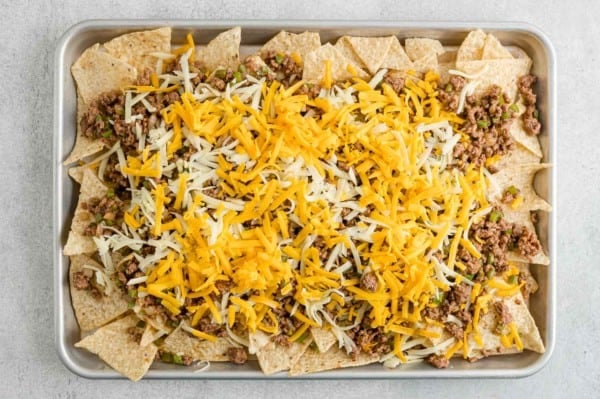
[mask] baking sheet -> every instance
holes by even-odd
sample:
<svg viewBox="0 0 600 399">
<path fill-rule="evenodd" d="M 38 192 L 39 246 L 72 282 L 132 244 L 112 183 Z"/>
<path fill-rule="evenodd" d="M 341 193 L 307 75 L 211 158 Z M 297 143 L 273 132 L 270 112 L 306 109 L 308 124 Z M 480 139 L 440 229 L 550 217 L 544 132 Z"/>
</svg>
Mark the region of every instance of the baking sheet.
<svg viewBox="0 0 600 399">
<path fill-rule="evenodd" d="M 307 30 L 318 31 L 323 42 L 332 41 L 343 35 L 379 36 L 396 34 L 401 40 L 408 37 L 427 37 L 440 40 L 445 46 L 458 46 L 470 30 L 480 28 L 497 36 L 503 44 L 522 48 L 533 60 L 533 73 L 538 76 L 538 102 L 543 128 L 540 139 L 545 161 L 554 166 L 537 174 L 535 188 L 541 196 L 553 205 L 554 209 L 550 214 L 541 213 L 538 225 L 538 235 L 551 260 L 550 267 L 533 265 L 532 272 L 541 289 L 531 298 L 531 312 L 537 323 L 546 348 L 544 355 L 532 352 L 492 357 L 473 363 L 455 360 L 447 370 L 437 370 L 425 363 L 402 365 L 394 369 L 388 369 L 377 363 L 364 367 L 336 370 L 299 377 L 305 379 L 342 378 L 486 378 L 523 377 L 539 371 L 547 362 L 553 351 L 555 342 L 556 240 L 556 89 L 555 58 L 552 46 L 544 34 L 532 26 L 519 23 L 455 23 L 346 21 L 257 21 L 147 20 L 93 20 L 79 23 L 68 30 L 58 42 L 54 62 L 54 138 L 53 165 L 54 187 L 53 210 L 55 329 L 56 351 L 66 367 L 76 374 L 89 378 L 124 378 L 106 365 L 94 355 L 73 346 L 81 337 L 71 304 L 68 280 L 68 258 L 63 256 L 62 251 L 77 198 L 77 188 L 62 163 L 74 143 L 76 128 L 76 90 L 69 68 L 84 50 L 95 43 L 107 41 L 123 33 L 166 26 L 173 27 L 173 44 L 182 43 L 187 33 L 193 33 L 196 44 L 204 44 L 219 33 L 233 26 L 242 26 L 241 54 L 249 54 L 281 30 L 300 32 Z M 266 377 L 254 361 L 241 366 L 228 363 L 214 363 L 205 371 L 196 374 L 188 368 L 160 363 L 154 365 L 144 378 L 215 379 L 290 379 L 286 372 Z"/>
</svg>

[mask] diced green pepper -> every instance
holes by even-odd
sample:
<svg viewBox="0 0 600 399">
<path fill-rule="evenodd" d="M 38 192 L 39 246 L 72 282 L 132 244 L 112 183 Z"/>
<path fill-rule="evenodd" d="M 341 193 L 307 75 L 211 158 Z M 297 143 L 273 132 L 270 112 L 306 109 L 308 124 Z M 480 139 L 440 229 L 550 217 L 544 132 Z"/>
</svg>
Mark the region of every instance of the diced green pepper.
<svg viewBox="0 0 600 399">
<path fill-rule="evenodd" d="M 518 104 L 515 103 L 513 104 L 508 108 L 512 111 L 516 113 L 517 112 L 519 112 L 519 108 Z"/>
<path fill-rule="evenodd" d="M 283 62 L 284 58 L 285 57 L 281 54 L 279 53 L 275 55 L 275 61 L 279 64 L 281 64 Z"/>
<path fill-rule="evenodd" d="M 502 217 L 503 216 L 501 212 L 496 210 L 494 210 L 490 213 L 489 220 L 494 223 L 495 223 L 499 221 Z"/>
<path fill-rule="evenodd" d="M 481 120 L 477 121 L 477 126 L 481 128 L 488 128 L 489 126 L 489 122 L 485 120 Z"/>
<path fill-rule="evenodd" d="M 518 275 L 512 275 L 508 278 L 508 282 L 511 284 L 515 284 L 518 280 Z"/>
<path fill-rule="evenodd" d="M 137 298 L 137 290 L 135 289 L 129 289 L 128 291 L 128 295 L 132 298 Z"/>
<path fill-rule="evenodd" d="M 167 352 L 163 352 L 161 355 L 161 361 L 168 363 L 173 363 L 173 356 L 171 353 Z"/>
<path fill-rule="evenodd" d="M 110 138 L 112 135 L 112 130 L 108 129 L 104 131 L 103 130 L 102 137 L 106 138 Z"/>
<path fill-rule="evenodd" d="M 239 71 L 235 71 L 233 75 L 236 82 L 238 82 L 242 81 L 242 75 Z"/>
<path fill-rule="evenodd" d="M 506 191 L 512 195 L 517 195 L 519 193 L 519 189 L 512 185 L 508 187 Z"/>
<path fill-rule="evenodd" d="M 215 71 L 215 77 L 219 78 L 220 79 L 224 79 L 226 77 L 227 73 L 228 72 L 224 69 L 219 69 Z"/>
<path fill-rule="evenodd" d="M 180 365 L 183 365 L 183 361 L 181 356 L 176 354 L 174 354 L 172 355 L 173 363 Z"/>
</svg>

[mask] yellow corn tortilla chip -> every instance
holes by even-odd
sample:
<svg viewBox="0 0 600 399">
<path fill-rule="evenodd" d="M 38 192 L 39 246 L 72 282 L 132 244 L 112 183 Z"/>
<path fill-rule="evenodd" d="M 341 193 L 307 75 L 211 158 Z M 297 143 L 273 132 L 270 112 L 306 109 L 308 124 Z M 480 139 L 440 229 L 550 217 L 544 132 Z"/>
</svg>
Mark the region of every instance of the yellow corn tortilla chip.
<svg viewBox="0 0 600 399">
<path fill-rule="evenodd" d="M 348 40 L 348 36 L 343 36 L 337 40 L 334 46 L 343 56 L 350 60 L 356 65 L 363 69 L 366 69 L 366 66 L 354 49 L 352 43 Z"/>
<path fill-rule="evenodd" d="M 289 372 L 290 376 L 296 376 L 311 373 L 335 369 L 362 366 L 376 362 L 380 359 L 378 355 L 369 355 L 364 353 L 360 353 L 355 360 L 354 360 L 342 350 L 337 347 L 332 347 L 327 352 L 323 353 L 313 350 L 307 350 L 291 368 Z"/>
<path fill-rule="evenodd" d="M 88 254 L 96 252 L 97 248 L 92 238 L 83 234 L 85 230 L 95 216 L 83 208 L 84 203 L 95 197 L 99 198 L 104 196 L 108 189 L 89 168 L 83 171 L 83 175 L 78 202 L 73 218 L 70 231 L 68 237 L 67 242 L 63 250 L 64 255 L 70 256 L 73 255 Z"/>
<path fill-rule="evenodd" d="M 81 184 L 83 177 L 83 173 L 84 171 L 88 166 L 81 165 L 81 166 L 70 167 L 68 170 L 68 175 L 76 182 L 80 184 Z"/>
<path fill-rule="evenodd" d="M 102 295 L 96 298 L 90 290 L 81 290 L 74 287 L 74 277 L 75 273 L 85 270 L 84 266 L 89 265 L 104 271 L 103 266 L 86 255 L 77 255 L 70 257 L 70 267 L 69 272 L 70 290 L 72 303 L 78 323 L 82 331 L 90 331 L 102 326 L 128 311 L 128 298 L 116 285 L 114 278 L 112 290 L 109 295 Z"/>
<path fill-rule="evenodd" d="M 386 59 L 395 36 L 381 37 L 367 37 L 347 36 L 346 39 L 350 44 L 355 52 L 371 74 L 375 74 L 380 68 L 385 59 Z"/>
<path fill-rule="evenodd" d="M 220 68 L 229 68 L 236 69 L 239 63 L 239 50 L 241 39 L 241 27 L 236 27 L 221 33 L 206 45 L 197 49 L 196 59 L 201 60 L 210 71 Z"/>
<path fill-rule="evenodd" d="M 130 315 L 98 329 L 94 334 L 91 334 L 75 344 L 76 347 L 85 349 L 97 355 L 111 367 L 133 381 L 138 381 L 144 376 L 152 363 L 158 349 L 156 345 L 152 344 L 142 347 L 136 342 L 128 331 L 131 327 L 135 327 L 138 321 L 136 315 Z"/>
<path fill-rule="evenodd" d="M 416 61 L 432 55 L 432 54 L 436 56 L 443 54 L 445 51 L 440 41 L 434 39 L 424 38 L 409 38 L 405 40 L 405 46 L 404 46 L 406 53 L 412 61 Z"/>
<path fill-rule="evenodd" d="M 140 31 L 122 35 L 111 40 L 103 45 L 107 52 L 113 56 L 135 67 L 139 73 L 143 72 L 145 68 L 147 68 L 154 71 L 156 66 L 157 58 L 149 54 L 154 52 L 169 53 L 171 49 L 171 27 L 165 27 L 153 30 Z"/>
<path fill-rule="evenodd" d="M 487 34 L 484 43 L 482 51 L 481 60 L 492 59 L 512 59 L 513 57 L 509 50 L 505 48 L 495 36 L 491 34 Z"/>
<path fill-rule="evenodd" d="M 546 351 L 538 329 L 532 316 L 521 293 L 519 292 L 511 297 L 499 298 L 495 299 L 503 302 L 507 307 L 517 328 L 521 340 L 525 349 L 540 353 Z M 479 348 L 471 334 L 468 339 L 469 347 L 474 348 L 475 358 L 491 355 L 515 353 L 520 352 L 516 347 L 507 348 L 503 346 L 500 340 L 500 336 L 494 332 L 497 324 L 497 316 L 490 303 L 489 310 L 486 314 L 482 314 L 478 325 L 483 343 L 483 347 Z"/>
<path fill-rule="evenodd" d="M 176 354 L 189 356 L 194 360 L 221 361 L 228 361 L 229 359 L 227 352 L 229 348 L 236 347 L 236 348 L 241 346 L 226 338 L 220 337 L 214 342 L 199 339 L 187 333 L 180 328 L 176 328 L 164 341 L 160 347 L 160 350 Z"/>
<path fill-rule="evenodd" d="M 463 62 L 465 62 L 477 60 L 481 60 L 483 49 L 487 35 L 481 30 L 476 30 L 470 32 L 464 40 L 458 50 L 456 62 L 459 68 Z"/>
<path fill-rule="evenodd" d="M 311 334 L 316 345 L 319 350 L 319 352 L 324 353 L 328 351 L 337 341 L 336 337 L 330 329 L 318 327 L 312 327 L 311 330 Z"/>
<path fill-rule="evenodd" d="M 71 71 L 77 85 L 77 89 L 83 100 L 88 105 L 97 97 L 101 94 L 109 91 L 118 90 L 127 85 L 133 84 L 137 76 L 136 69 L 131 65 L 100 49 L 98 44 L 95 45 L 85 50 L 78 60 L 72 65 Z"/>
<path fill-rule="evenodd" d="M 257 359 L 261 368 L 265 375 L 270 375 L 282 371 L 289 370 L 298 360 L 312 342 L 312 338 L 307 338 L 303 343 L 293 342 L 287 347 L 278 344 L 274 342 L 270 341 L 256 352 Z"/>
<path fill-rule="evenodd" d="M 68 157 L 62 162 L 66 165 L 76 162 L 91 155 L 95 154 L 105 148 L 105 144 L 100 140 L 91 139 L 83 135 L 81 129 L 80 122 L 88 106 L 83 101 L 79 94 L 77 98 L 76 134 L 75 144 Z"/>
<path fill-rule="evenodd" d="M 356 70 L 358 78 L 366 78 L 368 75 L 358 65 L 347 58 L 332 45 L 328 43 L 316 50 L 308 53 L 305 58 L 304 63 L 303 80 L 310 82 L 320 82 L 323 78 L 325 70 L 325 64 L 327 60 L 331 60 L 331 67 L 332 79 L 335 81 L 349 79 L 353 77 L 352 73 L 347 69 L 349 64 Z"/>
<path fill-rule="evenodd" d="M 508 167 L 511 167 L 516 165 L 531 164 L 539 163 L 541 159 L 541 155 L 536 154 L 517 142 L 516 142 L 512 149 L 511 149 L 509 153 L 503 156 L 496 162 L 491 165 L 495 170 L 500 171 Z"/>
<path fill-rule="evenodd" d="M 392 36 L 390 47 L 388 53 L 386 57 L 380 66 L 380 68 L 407 71 L 413 68 L 412 63 L 396 36 Z"/>
<path fill-rule="evenodd" d="M 475 75 L 480 83 L 475 91 L 476 95 L 485 94 L 491 85 L 497 85 L 501 87 L 503 92 L 507 93 L 511 100 L 514 101 L 518 91 L 517 82 L 520 77 L 529 73 L 532 64 L 530 58 L 520 58 L 518 59 L 480 60 L 463 62 L 460 66 L 457 62 L 457 67 L 462 71 L 468 75 Z"/>
<path fill-rule="evenodd" d="M 438 71 L 438 63 L 436 54 L 431 53 L 413 62 L 413 70 L 419 73 L 424 74 L 430 71 Z"/>
<path fill-rule="evenodd" d="M 307 31 L 299 34 L 281 31 L 262 46 L 259 51 L 260 57 L 266 57 L 271 52 L 287 54 L 296 53 L 304 60 L 307 53 L 317 50 L 321 46 L 320 33 Z"/>
<path fill-rule="evenodd" d="M 521 289 L 521 292 L 523 296 L 527 306 L 529 307 L 529 295 L 531 295 L 538 291 L 539 285 L 534 277 L 531 272 L 531 267 L 529 263 L 519 262 L 512 262 L 519 270 L 520 275 L 519 278 L 524 280 L 525 284 Z M 528 292 L 528 297 L 525 297 L 525 290 L 529 291 Z"/>
<path fill-rule="evenodd" d="M 491 183 L 489 189 L 488 196 L 490 200 L 499 203 L 504 210 L 508 212 L 512 210 L 529 211 L 540 210 L 550 212 L 552 209 L 551 205 L 539 196 L 535 191 L 533 184 L 537 172 L 544 169 L 550 168 L 552 164 L 537 164 L 518 164 L 504 168 L 490 177 Z M 523 198 L 520 205 L 513 208 L 512 204 L 501 203 L 501 199 L 503 195 L 509 187 L 514 187 L 519 191 L 518 196 Z"/>
</svg>

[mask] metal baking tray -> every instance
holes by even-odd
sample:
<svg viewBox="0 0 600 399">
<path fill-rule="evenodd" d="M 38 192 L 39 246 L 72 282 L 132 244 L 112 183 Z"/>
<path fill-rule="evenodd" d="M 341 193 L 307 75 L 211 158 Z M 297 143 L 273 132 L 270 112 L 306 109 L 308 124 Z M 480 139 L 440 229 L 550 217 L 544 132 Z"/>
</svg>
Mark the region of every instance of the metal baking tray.
<svg viewBox="0 0 600 399">
<path fill-rule="evenodd" d="M 69 230 L 70 220 L 76 204 L 78 188 L 68 176 L 67 169 L 62 163 L 74 143 L 76 128 L 76 89 L 69 68 L 86 48 L 98 42 L 102 43 L 122 33 L 165 26 L 173 27 L 173 43 L 182 43 L 187 33 L 193 32 L 197 44 L 205 43 L 223 30 L 235 26 L 242 26 L 242 54 L 251 52 L 282 29 L 294 32 L 311 30 L 320 32 L 323 42 L 333 40 L 345 34 L 374 36 L 396 34 L 401 40 L 408 37 L 428 37 L 438 39 L 446 46 L 458 46 L 470 30 L 480 28 L 496 35 L 504 44 L 521 48 L 533 59 L 533 71 L 539 78 L 539 105 L 543 128 L 540 138 L 545 162 L 556 163 L 556 78 L 554 49 L 546 36 L 535 27 L 521 23 L 396 22 L 390 21 L 280 21 L 235 20 L 227 21 L 201 20 L 92 20 L 82 22 L 70 28 L 57 43 L 54 62 L 53 232 L 55 339 L 57 352 L 66 367 L 74 373 L 87 378 L 123 378 L 94 355 L 73 346 L 81 337 L 71 304 L 68 280 L 68 258 L 61 254 Z M 551 266 L 533 266 L 532 271 L 541 289 L 531 298 L 531 311 L 539 327 L 546 349 L 545 354 L 527 353 L 492 357 L 473 363 L 459 360 L 452 362 L 449 369 L 439 370 L 423 363 L 404 365 L 390 370 L 380 364 L 323 372 L 302 377 L 310 379 L 341 378 L 364 379 L 387 378 L 504 378 L 525 377 L 538 371 L 548 362 L 555 345 L 556 284 L 556 167 L 539 172 L 535 182 L 538 193 L 555 207 L 553 213 L 541 215 L 538 230 L 539 237 L 551 260 Z M 255 361 L 251 361 L 242 366 L 225 363 L 212 363 L 209 369 L 197 374 L 184 367 L 162 364 L 153 365 L 145 378 L 208 379 L 233 379 L 290 378 L 284 372 L 270 377 L 264 376 Z"/>
</svg>

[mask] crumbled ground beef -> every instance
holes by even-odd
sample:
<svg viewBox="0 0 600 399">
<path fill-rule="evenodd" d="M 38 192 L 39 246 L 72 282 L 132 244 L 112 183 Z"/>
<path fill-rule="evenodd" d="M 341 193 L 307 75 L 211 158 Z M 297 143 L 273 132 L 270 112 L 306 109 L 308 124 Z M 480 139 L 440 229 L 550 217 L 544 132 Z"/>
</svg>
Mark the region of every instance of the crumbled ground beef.
<svg viewBox="0 0 600 399">
<path fill-rule="evenodd" d="M 301 79 L 303 71 L 302 65 L 296 63 L 296 61 L 290 55 L 278 53 L 273 50 L 265 55 L 264 60 L 267 65 L 276 75 L 276 79 L 282 83 L 286 87 Z"/>
<path fill-rule="evenodd" d="M 201 319 L 196 327 L 198 330 L 204 332 L 208 334 L 215 335 L 221 337 L 227 336 L 227 332 L 225 326 L 222 324 L 217 324 L 212 322 L 207 316 Z"/>
<path fill-rule="evenodd" d="M 469 142 L 456 144 L 453 155 L 459 168 L 463 168 L 472 163 L 478 166 L 484 164 L 487 159 L 496 155 L 505 155 L 513 146 L 513 139 L 509 132 L 510 127 L 514 119 L 514 113 L 510 108 L 510 100 L 501 90 L 498 86 L 492 86 L 486 94 L 480 98 L 473 96 L 467 96 L 462 116 L 466 119 L 462 130 L 469 136 Z M 449 107 L 454 106 L 454 98 L 449 94 L 444 94 L 443 97 L 448 97 L 445 104 Z"/>
<path fill-rule="evenodd" d="M 288 347 L 289 347 L 291 343 L 290 342 L 287 335 L 283 334 L 279 334 L 271 337 L 271 341 L 272 341 L 281 346 Z"/>
<path fill-rule="evenodd" d="M 496 325 L 495 332 L 498 334 L 503 334 L 507 325 L 512 322 L 512 316 L 506 304 L 502 301 L 497 301 L 493 303 L 493 308 L 496 314 Z"/>
<path fill-rule="evenodd" d="M 404 87 L 405 83 L 405 79 L 399 71 L 390 71 L 383 77 L 383 83 L 389 84 L 396 94 L 400 95 Z"/>
<path fill-rule="evenodd" d="M 454 323 L 449 322 L 444 325 L 446 330 L 458 340 L 462 340 L 464 335 L 464 331 L 463 328 L 458 325 Z"/>
<path fill-rule="evenodd" d="M 76 289 L 81 290 L 86 290 L 91 288 L 90 280 L 93 276 L 93 271 L 88 269 L 84 269 L 83 271 L 73 273 L 73 284 Z"/>
<path fill-rule="evenodd" d="M 357 326 L 358 328 L 354 333 L 353 337 L 351 337 L 360 351 L 369 354 L 382 354 L 389 353 L 392 349 L 393 339 L 384 332 L 382 327 L 376 328 L 366 328 L 363 326 Z"/>
<path fill-rule="evenodd" d="M 82 203 L 82 208 L 92 215 L 92 219 L 84 232 L 84 235 L 93 236 L 101 236 L 104 232 L 104 226 L 114 226 L 116 229 L 121 223 L 123 218 L 125 203 L 112 193 L 102 198 L 91 198 L 89 201 Z"/>
<path fill-rule="evenodd" d="M 360 280 L 360 287 L 365 290 L 370 292 L 374 292 L 377 290 L 378 282 L 377 276 L 372 272 L 368 272 L 363 274 Z"/>
<path fill-rule="evenodd" d="M 481 281 L 493 267 L 494 273 L 502 273 L 508 269 L 507 252 L 515 247 L 523 256 L 531 257 L 537 254 L 541 249 L 541 245 L 535 233 L 524 227 L 504 220 L 499 209 L 494 208 L 485 219 L 473 225 L 470 231 L 470 237 L 474 245 L 483 256 L 478 259 L 461 247 L 457 253 L 457 257 L 467 268 L 466 273 L 475 276 L 477 281 Z"/>
<path fill-rule="evenodd" d="M 536 76 L 532 75 L 526 75 L 521 77 L 520 77 L 517 83 L 519 93 L 526 107 L 525 111 L 521 116 L 521 117 L 525 131 L 530 135 L 538 135 L 541 130 L 541 124 L 538 118 L 538 111 L 536 105 L 537 101 L 537 97 L 533 91 L 533 86 L 537 80 Z"/>
<path fill-rule="evenodd" d="M 243 364 L 247 361 L 248 357 L 248 355 L 245 349 L 241 348 L 232 347 L 227 350 L 227 354 L 229 358 L 230 361 L 236 364 Z"/>
<path fill-rule="evenodd" d="M 442 355 L 438 355 L 432 354 L 426 358 L 426 361 L 435 367 L 439 369 L 443 368 L 447 368 L 449 365 L 449 360 L 447 359 Z"/>
<path fill-rule="evenodd" d="M 299 88 L 297 93 L 306 95 L 311 99 L 313 99 L 319 96 L 321 90 L 321 86 L 317 84 L 306 83 Z"/>
<path fill-rule="evenodd" d="M 451 111 L 456 112 L 458 107 L 459 101 L 459 97 L 460 93 L 466 82 L 465 78 L 460 76 L 452 75 L 449 80 L 447 84 L 441 88 L 438 95 L 440 100 L 446 109 Z"/>
</svg>

